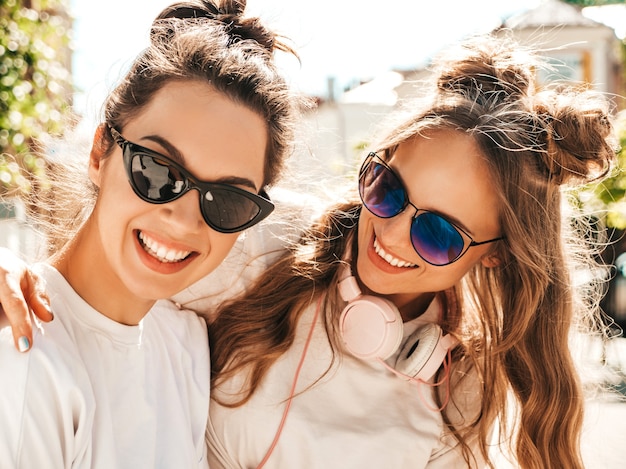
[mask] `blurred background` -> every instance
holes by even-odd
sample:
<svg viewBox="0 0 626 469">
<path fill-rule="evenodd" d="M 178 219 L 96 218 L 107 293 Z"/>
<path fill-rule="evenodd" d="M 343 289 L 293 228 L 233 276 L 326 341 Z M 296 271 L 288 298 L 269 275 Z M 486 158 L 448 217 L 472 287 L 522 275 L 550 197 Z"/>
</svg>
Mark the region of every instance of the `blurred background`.
<svg viewBox="0 0 626 469">
<path fill-rule="evenodd" d="M 304 135 L 290 166 L 292 175 L 304 174 L 317 182 L 332 181 L 354 171 L 356 162 L 374 127 L 390 112 L 419 92 L 419 82 L 428 76 L 431 59 L 444 47 L 474 33 L 513 34 L 522 42 L 542 48 L 555 73 L 536 77 L 540 84 L 556 80 L 578 82 L 608 94 L 612 101 L 623 150 L 620 154 L 621 166 L 603 186 L 591 186 L 576 194 L 580 202 L 596 215 L 598 230 L 611 243 L 603 255 L 613 274 L 603 304 L 615 339 L 583 346 L 593 369 L 614 371 L 606 383 L 611 392 L 589 406 L 585 451 L 592 468 L 626 467 L 617 450 L 626 431 L 626 408 L 619 398 L 625 394 L 626 349 L 620 328 L 626 327 L 626 201 L 626 179 L 622 168 L 626 167 L 626 99 L 626 0 L 384 0 L 248 0 L 248 14 L 259 16 L 270 26 L 290 38 L 302 61 L 280 56 L 276 60 L 293 86 L 314 99 L 316 106 L 304 118 Z M 53 137 L 72 130 L 88 143 L 98 122 L 101 102 L 148 40 L 150 22 L 171 0 L 0 0 L 0 244 L 33 260 L 42 241 L 26 221 L 26 209 L 11 196 L 20 191 L 38 191 L 32 175 L 45 176 L 46 167 L 36 153 Z"/>
</svg>

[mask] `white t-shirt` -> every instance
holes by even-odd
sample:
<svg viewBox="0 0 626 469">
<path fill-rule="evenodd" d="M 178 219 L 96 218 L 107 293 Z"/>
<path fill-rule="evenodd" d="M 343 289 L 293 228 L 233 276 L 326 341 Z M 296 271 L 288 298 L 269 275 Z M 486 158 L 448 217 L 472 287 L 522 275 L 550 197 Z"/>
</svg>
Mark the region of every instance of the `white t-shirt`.
<svg viewBox="0 0 626 469">
<path fill-rule="evenodd" d="M 208 414 L 210 368 L 206 323 L 193 312 L 178 310 L 169 302 L 158 302 L 137 326 L 126 326 L 113 321 L 99 313 L 82 300 L 59 273 L 50 266 L 40 265 L 55 316 L 52 322 L 38 324 L 34 331 L 34 344 L 29 353 L 20 354 L 14 348 L 9 328 L 0 331 L 0 468 L 91 468 L 113 469 L 120 468 L 206 468 L 205 428 Z"/>
<path fill-rule="evenodd" d="M 364 361 L 346 354 L 339 356 L 326 374 L 318 381 L 331 364 L 331 350 L 322 321 L 318 320 L 298 381 L 296 392 L 278 443 L 264 468 L 333 469 L 391 468 L 398 469 L 437 469 L 466 468 L 466 464 L 456 443 L 446 431 L 429 386 L 398 378 L 378 362 Z M 275 362 L 251 399 L 242 407 L 228 408 L 211 401 L 209 425 L 207 430 L 209 462 L 212 469 L 255 468 L 262 461 L 276 434 L 313 319 L 316 305 L 311 305 L 298 323 L 294 345 Z M 435 300 L 421 317 L 404 325 L 404 339 L 425 322 L 435 322 L 439 316 L 440 304 Z M 238 377 L 217 388 L 212 389 L 213 396 L 222 397 L 235 394 L 240 389 Z M 463 395 L 466 402 L 456 402 L 469 411 L 478 401 L 478 389 L 470 387 Z M 397 352 L 387 363 L 395 363 Z M 474 454 L 480 459 L 478 449 Z"/>
</svg>

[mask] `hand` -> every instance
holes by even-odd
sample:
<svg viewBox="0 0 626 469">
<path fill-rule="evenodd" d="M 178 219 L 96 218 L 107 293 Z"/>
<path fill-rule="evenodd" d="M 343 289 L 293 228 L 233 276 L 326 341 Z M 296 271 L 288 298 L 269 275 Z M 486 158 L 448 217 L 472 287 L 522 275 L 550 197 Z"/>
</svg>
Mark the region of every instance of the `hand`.
<svg viewBox="0 0 626 469">
<path fill-rule="evenodd" d="M 29 270 L 29 266 L 9 250 L 4 248 L 0 248 L 0 324 L 5 318 L 11 326 L 16 348 L 23 353 L 32 346 L 32 324 L 30 310 L 40 319 L 45 322 L 50 322 L 53 318 L 43 280 Z"/>
</svg>

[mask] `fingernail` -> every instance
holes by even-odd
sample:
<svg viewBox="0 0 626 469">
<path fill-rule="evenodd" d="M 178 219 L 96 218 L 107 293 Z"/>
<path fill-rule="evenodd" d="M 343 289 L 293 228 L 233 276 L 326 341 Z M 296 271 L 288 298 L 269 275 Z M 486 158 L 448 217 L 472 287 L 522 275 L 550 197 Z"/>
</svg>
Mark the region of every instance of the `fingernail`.
<svg viewBox="0 0 626 469">
<path fill-rule="evenodd" d="M 51 320 L 54 319 L 54 314 L 52 311 L 51 306 L 46 298 L 40 298 L 42 303 L 44 306 L 46 310 L 50 315 L 51 316 Z"/>
<path fill-rule="evenodd" d="M 30 347 L 30 343 L 27 337 L 23 336 L 18 339 L 18 348 L 20 352 L 26 352 Z"/>
</svg>

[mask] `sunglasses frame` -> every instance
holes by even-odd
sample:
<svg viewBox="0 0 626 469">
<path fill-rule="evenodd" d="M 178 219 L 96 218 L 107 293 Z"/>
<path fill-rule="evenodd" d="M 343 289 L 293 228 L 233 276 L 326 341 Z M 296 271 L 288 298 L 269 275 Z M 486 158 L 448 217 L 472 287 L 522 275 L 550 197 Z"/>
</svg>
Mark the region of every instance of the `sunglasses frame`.
<svg viewBox="0 0 626 469">
<path fill-rule="evenodd" d="M 191 190 L 198 190 L 200 210 L 206 224 L 214 230 L 223 233 L 234 233 L 242 231 L 258 223 L 271 214 L 275 207 L 264 190 L 256 194 L 229 184 L 204 181 L 198 179 L 180 164 L 166 156 L 125 139 L 114 127 L 108 125 L 112 137 L 122 150 L 124 165 L 129 183 L 135 194 L 144 201 L 153 204 L 165 204 L 175 201 Z M 132 161 L 139 153 L 163 161 L 180 173 L 184 180 L 184 188 L 173 198 L 166 200 L 156 200 L 145 196 L 135 184 L 132 172 Z M 216 225 L 206 214 L 202 202 L 206 194 L 213 190 L 220 190 L 235 193 L 253 202 L 260 209 L 256 216 L 242 225 L 232 228 L 224 228 Z"/>
<path fill-rule="evenodd" d="M 358 181 L 359 187 L 359 193 L 363 206 L 373 215 L 379 218 L 384 219 L 392 218 L 404 212 L 409 205 L 415 209 L 415 213 L 412 219 L 409 231 L 412 246 L 421 259 L 427 263 L 434 266 L 444 266 L 449 265 L 457 261 L 472 247 L 492 243 L 504 239 L 503 236 L 498 237 L 484 241 L 477 242 L 462 228 L 439 214 L 431 211 L 419 208 L 409 200 L 407 190 L 402 180 L 388 164 L 375 152 L 370 152 L 365 159 L 359 171 Z M 418 250 L 413 242 L 413 238 L 411 233 L 415 220 L 424 213 L 431 213 L 439 217 L 451 225 L 460 235 L 463 240 L 463 248 L 459 254 L 453 259 L 443 264 L 434 263 L 425 258 Z M 388 217 L 384 217 L 377 214 L 372 211 L 365 202 L 361 188 L 363 184 L 361 181 L 364 174 L 373 162 L 374 158 L 378 159 L 377 163 L 379 163 L 397 179 L 403 190 L 404 199 L 402 207 L 397 213 Z"/>
</svg>

